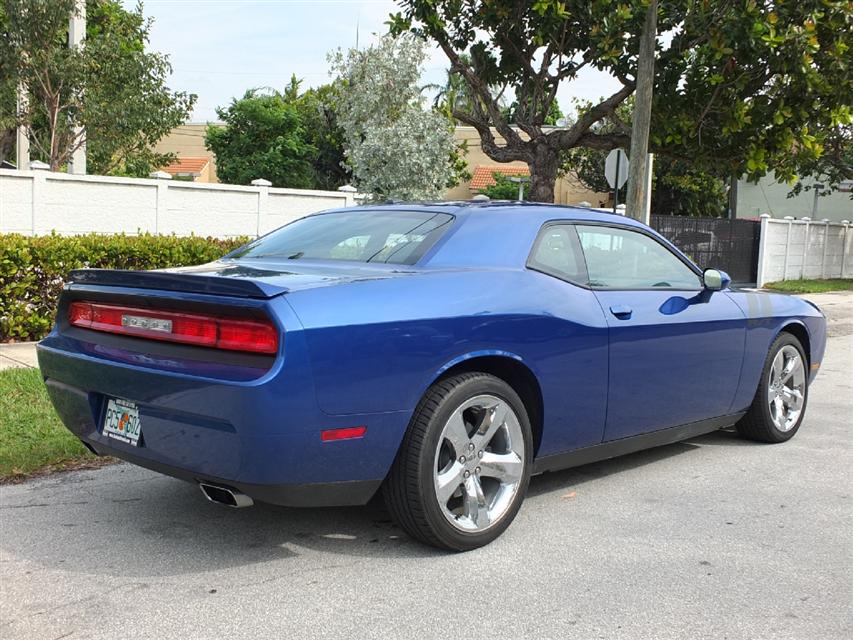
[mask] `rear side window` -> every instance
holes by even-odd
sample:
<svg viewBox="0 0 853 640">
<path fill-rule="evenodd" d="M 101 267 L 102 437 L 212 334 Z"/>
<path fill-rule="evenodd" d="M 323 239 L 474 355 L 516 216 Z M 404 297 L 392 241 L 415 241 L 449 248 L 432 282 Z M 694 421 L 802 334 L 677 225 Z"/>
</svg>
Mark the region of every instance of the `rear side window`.
<svg viewBox="0 0 853 640">
<path fill-rule="evenodd" d="M 543 228 L 533 248 L 528 263 L 531 268 L 577 284 L 586 285 L 587 281 L 587 274 L 581 249 L 577 234 L 573 225 L 569 224 L 552 224 Z"/>
<path fill-rule="evenodd" d="M 578 225 L 577 229 L 589 275 L 589 284 L 593 287 L 628 289 L 686 289 L 691 290 L 701 288 L 698 275 L 666 247 L 643 233 L 616 227 Z"/>
<path fill-rule="evenodd" d="M 454 218 L 446 213 L 423 211 L 379 211 L 367 209 L 316 215 L 298 220 L 247 245 L 229 256 L 233 258 L 278 258 L 292 260 L 306 259 L 388 263 L 409 265 L 414 264 L 445 232 Z"/>
</svg>

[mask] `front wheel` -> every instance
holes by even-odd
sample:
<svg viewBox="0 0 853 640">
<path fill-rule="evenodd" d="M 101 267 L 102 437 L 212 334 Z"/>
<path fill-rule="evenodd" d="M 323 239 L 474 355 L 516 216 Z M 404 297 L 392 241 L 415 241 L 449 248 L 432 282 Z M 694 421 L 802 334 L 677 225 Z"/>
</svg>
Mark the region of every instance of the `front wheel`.
<svg viewBox="0 0 853 640">
<path fill-rule="evenodd" d="M 528 417 L 521 399 L 508 384 L 492 375 L 474 372 L 447 378 L 434 384 L 419 403 L 384 488 L 388 508 L 402 528 L 415 538 L 437 547 L 460 551 L 473 549 L 487 544 L 496 538 L 507 528 L 518 512 L 529 482 L 532 454 L 532 435 Z"/>
<path fill-rule="evenodd" d="M 745 437 L 762 442 L 777 443 L 786 441 L 793 437 L 799 428 L 804 418 L 808 396 L 807 362 L 802 345 L 796 337 L 788 333 L 783 333 L 778 336 L 769 349 L 761 379 L 755 398 L 748 412 L 737 424 L 738 431 Z"/>
</svg>

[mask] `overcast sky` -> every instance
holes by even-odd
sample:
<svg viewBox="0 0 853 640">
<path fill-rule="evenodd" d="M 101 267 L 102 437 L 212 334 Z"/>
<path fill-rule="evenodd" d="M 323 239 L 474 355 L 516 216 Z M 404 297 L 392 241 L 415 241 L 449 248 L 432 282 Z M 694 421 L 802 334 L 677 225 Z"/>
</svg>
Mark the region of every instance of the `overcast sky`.
<svg viewBox="0 0 853 640">
<path fill-rule="evenodd" d="M 151 36 L 151 48 L 169 54 L 174 71 L 170 83 L 171 88 L 196 93 L 199 97 L 191 120 L 201 122 L 216 119 L 215 107 L 226 105 L 252 87 L 283 87 L 293 73 L 304 81 L 303 86 L 313 86 L 329 82 L 327 53 L 339 47 L 345 49 L 356 46 L 356 32 L 360 47 L 368 46 L 379 34 L 386 33 L 388 14 L 399 10 L 395 3 L 382 0 L 144 0 L 144 15 L 155 18 Z M 618 82 L 606 74 L 591 69 L 573 82 L 562 87 L 557 99 L 564 111 L 568 111 L 573 97 L 591 100 L 618 90 Z M 449 65 L 442 52 L 435 50 L 425 66 L 423 83 L 442 83 Z M 134 7 L 137 0 L 123 0 L 128 9 Z"/>
</svg>

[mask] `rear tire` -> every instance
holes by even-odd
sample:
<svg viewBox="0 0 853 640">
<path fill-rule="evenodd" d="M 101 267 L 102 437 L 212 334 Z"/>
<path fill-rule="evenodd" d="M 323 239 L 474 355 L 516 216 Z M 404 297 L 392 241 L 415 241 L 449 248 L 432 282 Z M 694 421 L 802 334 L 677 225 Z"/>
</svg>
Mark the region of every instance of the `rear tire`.
<svg viewBox="0 0 853 640">
<path fill-rule="evenodd" d="M 513 389 L 502 380 L 486 373 L 475 372 L 462 374 L 438 381 L 428 390 L 415 410 L 399 452 L 384 486 L 386 504 L 393 517 L 409 535 L 427 544 L 448 550 L 463 551 L 481 547 L 496 539 L 510 524 L 519 510 L 529 483 L 532 455 L 532 439 L 530 423 L 522 401 Z"/>
<path fill-rule="evenodd" d="M 756 395 L 747 413 L 736 425 L 738 432 L 746 438 L 767 443 L 780 443 L 791 439 L 799 429 L 805 414 L 808 396 L 808 368 L 804 350 L 798 339 L 791 334 L 784 332 L 778 336 L 769 349 Z"/>
</svg>

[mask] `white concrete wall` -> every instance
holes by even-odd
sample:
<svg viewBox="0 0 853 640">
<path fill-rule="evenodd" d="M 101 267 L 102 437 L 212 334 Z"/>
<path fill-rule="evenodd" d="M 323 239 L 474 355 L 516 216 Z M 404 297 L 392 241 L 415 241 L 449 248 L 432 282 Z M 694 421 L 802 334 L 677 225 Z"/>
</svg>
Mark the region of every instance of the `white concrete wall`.
<svg viewBox="0 0 853 640">
<path fill-rule="evenodd" d="M 0 170 L 0 233 L 47 234 L 53 231 L 65 235 L 89 233 L 151 233 L 224 237 L 261 235 L 314 211 L 353 205 L 355 201 L 353 193 L 181 182 L 177 181 L 73 175 L 43 171 Z"/>
<path fill-rule="evenodd" d="M 758 287 L 770 282 L 797 279 L 853 278 L 853 226 L 847 220 L 837 223 L 826 221 L 812 221 L 807 218 L 796 220 L 792 218 L 780 220 L 765 214 L 761 216 L 761 233 L 758 270 Z"/>
</svg>

